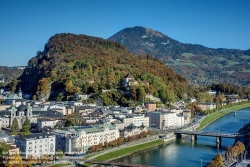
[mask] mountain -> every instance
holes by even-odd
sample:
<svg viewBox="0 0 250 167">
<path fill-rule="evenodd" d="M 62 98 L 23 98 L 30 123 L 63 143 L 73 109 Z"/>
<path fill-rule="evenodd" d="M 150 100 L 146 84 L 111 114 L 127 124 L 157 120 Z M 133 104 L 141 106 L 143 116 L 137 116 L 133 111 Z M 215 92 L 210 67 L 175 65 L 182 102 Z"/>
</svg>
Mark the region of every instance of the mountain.
<svg viewBox="0 0 250 167">
<path fill-rule="evenodd" d="M 149 55 L 145 56 L 137 56 L 129 52 L 126 47 L 118 43 L 91 36 L 70 34 L 63 33 L 52 36 L 46 44 L 43 51 L 38 51 L 36 56 L 29 60 L 28 65 L 19 79 L 23 90 L 28 93 L 32 93 L 34 99 L 64 100 L 69 100 L 70 96 L 80 92 L 94 94 L 98 93 L 100 90 L 121 89 L 121 82 L 125 75 L 129 74 L 133 76 L 135 81 L 139 83 L 144 83 L 138 85 L 131 90 L 131 96 L 126 96 L 126 100 L 123 96 L 114 92 L 108 93 L 104 96 L 97 97 L 102 99 L 105 104 L 127 104 L 132 101 L 140 101 L 139 97 L 143 92 L 148 93 L 161 98 L 164 102 L 171 101 L 177 98 L 180 99 L 192 94 L 192 90 L 189 85 L 186 79 L 179 75 L 174 73 L 172 69 L 167 67 L 164 63 Z"/>
<path fill-rule="evenodd" d="M 131 52 L 140 55 L 144 55 L 149 54 L 161 60 L 169 66 L 173 68 L 176 73 L 180 74 L 188 79 L 190 83 L 207 84 L 221 82 L 233 84 L 244 85 L 250 85 L 250 49 L 245 51 L 236 49 L 227 49 L 221 48 L 215 49 L 206 47 L 201 45 L 193 44 L 188 44 L 182 43 L 167 36 L 157 31 L 147 28 L 137 26 L 132 28 L 131 27 L 123 29 L 109 38 L 107 40 L 118 42 L 128 47 Z"/>
<path fill-rule="evenodd" d="M 0 78 L 3 78 L 5 83 L 7 84 L 9 82 L 13 79 L 15 79 L 19 77 L 20 77 L 23 72 L 25 67 L 21 66 L 10 67 L 4 66 L 0 66 Z"/>
</svg>

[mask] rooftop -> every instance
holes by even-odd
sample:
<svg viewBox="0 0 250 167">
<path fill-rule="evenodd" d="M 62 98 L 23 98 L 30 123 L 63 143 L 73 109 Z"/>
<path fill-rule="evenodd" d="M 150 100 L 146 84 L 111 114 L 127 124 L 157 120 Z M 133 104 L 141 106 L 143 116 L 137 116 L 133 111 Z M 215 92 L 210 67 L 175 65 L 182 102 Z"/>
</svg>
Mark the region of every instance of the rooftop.
<svg viewBox="0 0 250 167">
<path fill-rule="evenodd" d="M 36 133 L 35 134 L 31 134 L 26 136 L 16 136 L 15 139 L 18 140 L 25 140 L 34 139 L 43 138 L 47 138 L 55 135 L 50 134 Z"/>
</svg>

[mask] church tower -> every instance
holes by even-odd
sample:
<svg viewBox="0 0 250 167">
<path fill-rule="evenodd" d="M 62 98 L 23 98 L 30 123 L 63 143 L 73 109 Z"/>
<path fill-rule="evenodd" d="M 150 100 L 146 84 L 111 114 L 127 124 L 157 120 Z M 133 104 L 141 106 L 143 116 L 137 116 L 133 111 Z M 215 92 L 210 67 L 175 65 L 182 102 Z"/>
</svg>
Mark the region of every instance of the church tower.
<svg viewBox="0 0 250 167">
<path fill-rule="evenodd" d="M 18 94 L 18 98 L 21 99 L 22 99 L 22 94 L 21 85 L 19 88 Z"/>
</svg>

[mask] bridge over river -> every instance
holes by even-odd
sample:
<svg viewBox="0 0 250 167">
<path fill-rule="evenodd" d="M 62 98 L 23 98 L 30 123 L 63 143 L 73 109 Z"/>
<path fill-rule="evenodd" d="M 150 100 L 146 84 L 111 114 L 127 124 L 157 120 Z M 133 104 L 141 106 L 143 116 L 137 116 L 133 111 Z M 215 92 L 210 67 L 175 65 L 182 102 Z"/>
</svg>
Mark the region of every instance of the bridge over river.
<svg viewBox="0 0 250 167">
<path fill-rule="evenodd" d="M 121 162 L 103 162 L 89 161 L 84 161 L 87 163 L 96 164 L 103 165 L 112 166 L 127 167 L 155 167 L 153 166 L 138 164 L 133 164 Z"/>
<path fill-rule="evenodd" d="M 177 138 L 181 138 L 183 134 L 184 135 L 191 135 L 191 140 L 197 140 L 197 136 L 205 136 L 216 137 L 216 143 L 219 147 L 221 144 L 221 138 L 234 138 L 236 143 L 238 141 L 238 137 L 242 136 L 238 134 L 234 134 L 220 133 L 211 132 L 197 131 L 188 131 L 182 130 L 178 130 L 174 132 Z"/>
</svg>

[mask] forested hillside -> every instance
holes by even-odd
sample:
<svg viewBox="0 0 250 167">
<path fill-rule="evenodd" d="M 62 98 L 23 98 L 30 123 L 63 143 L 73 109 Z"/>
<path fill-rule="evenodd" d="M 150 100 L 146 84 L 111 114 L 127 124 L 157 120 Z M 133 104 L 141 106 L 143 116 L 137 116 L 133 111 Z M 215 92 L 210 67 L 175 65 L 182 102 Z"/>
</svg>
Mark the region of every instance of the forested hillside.
<svg viewBox="0 0 250 167">
<path fill-rule="evenodd" d="M 4 85 L 8 83 L 6 82 L 10 82 L 13 79 L 15 79 L 19 77 L 20 77 L 24 70 L 23 69 L 18 67 L 14 67 L 0 66 L 0 78 L 3 78 L 5 82 L 5 83 L 2 84 Z"/>
<path fill-rule="evenodd" d="M 121 82 L 124 76 L 128 74 L 132 75 L 136 81 L 143 81 L 149 84 L 140 85 L 134 88 L 130 92 L 131 96 L 127 96 L 125 100 L 123 96 L 117 96 L 111 92 L 109 94 L 113 100 L 109 102 L 115 104 L 122 100 L 124 104 L 129 102 L 127 101 L 140 101 L 144 99 L 139 99 L 139 94 L 143 92 L 151 94 L 161 98 L 165 102 L 183 98 L 188 95 L 192 95 L 192 91 L 186 79 L 179 75 L 175 74 L 173 70 L 169 68 L 162 62 L 150 55 L 142 56 L 136 56 L 132 54 L 122 45 L 118 43 L 84 35 L 66 34 L 57 34 L 50 38 L 43 51 L 39 51 L 36 56 L 29 60 L 28 65 L 20 79 L 23 91 L 33 93 L 33 99 L 66 99 L 72 95 L 80 92 L 93 94 L 103 89 L 121 88 Z"/>
</svg>

